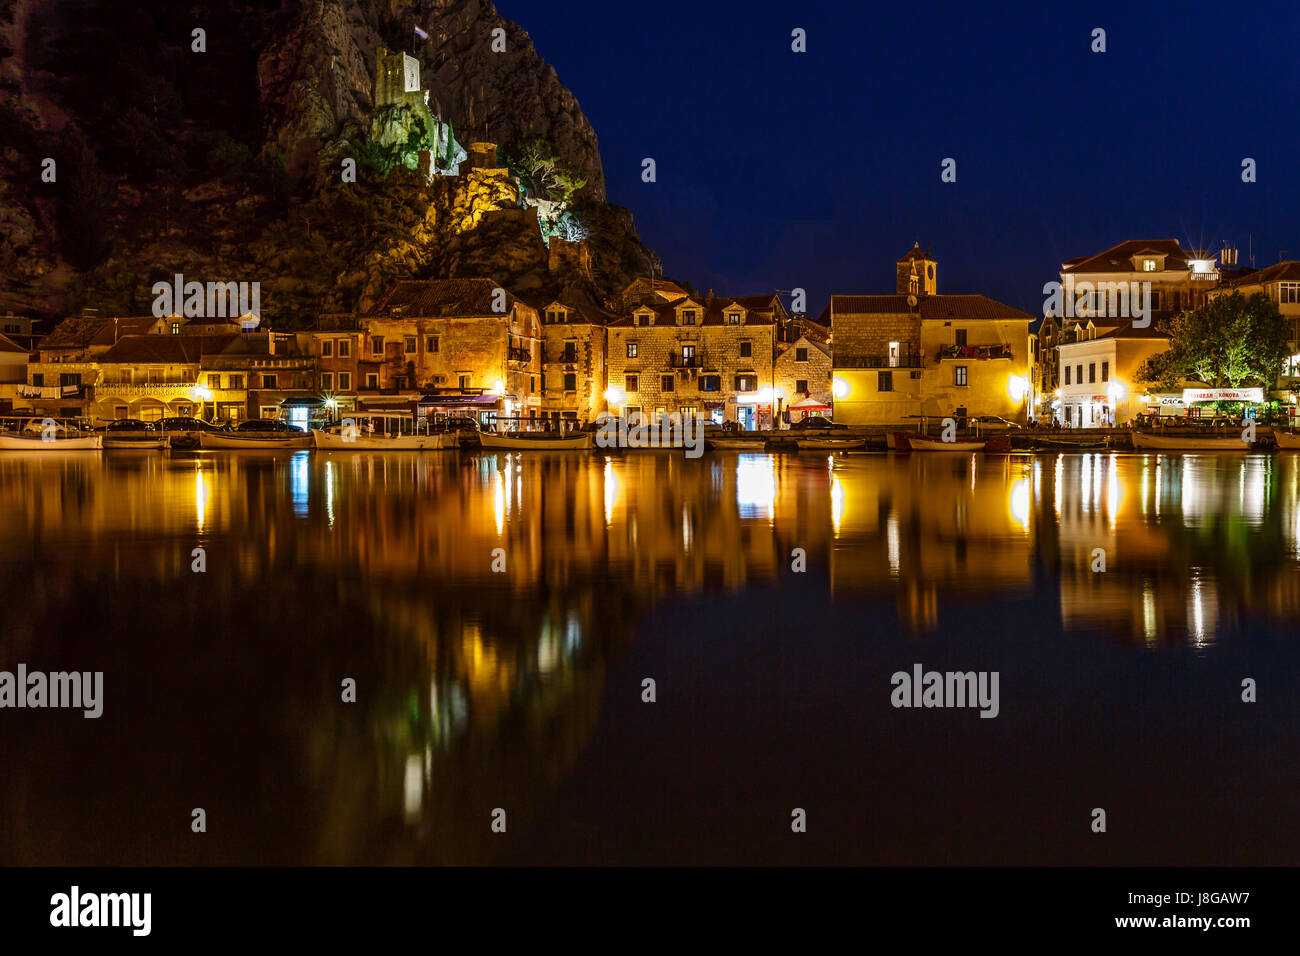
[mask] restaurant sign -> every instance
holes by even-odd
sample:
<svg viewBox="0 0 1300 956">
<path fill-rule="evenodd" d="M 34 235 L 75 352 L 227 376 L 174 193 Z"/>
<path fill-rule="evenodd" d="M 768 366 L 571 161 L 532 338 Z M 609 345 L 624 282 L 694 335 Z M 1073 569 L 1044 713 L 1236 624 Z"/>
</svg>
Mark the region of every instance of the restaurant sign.
<svg viewBox="0 0 1300 956">
<path fill-rule="evenodd" d="M 1183 401 L 1188 404 L 1202 402 L 1225 401 L 1250 402 L 1264 402 L 1263 388 L 1191 388 L 1183 390 Z"/>
</svg>

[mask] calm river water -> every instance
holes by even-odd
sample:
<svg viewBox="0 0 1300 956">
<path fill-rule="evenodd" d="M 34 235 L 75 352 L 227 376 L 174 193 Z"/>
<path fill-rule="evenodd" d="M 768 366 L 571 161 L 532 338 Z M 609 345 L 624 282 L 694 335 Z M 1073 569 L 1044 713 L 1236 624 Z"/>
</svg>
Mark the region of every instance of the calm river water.
<svg viewBox="0 0 1300 956">
<path fill-rule="evenodd" d="M 154 453 L 0 453 L 0 669 L 103 671 L 103 717 L 65 710 L 0 709 L 0 862 L 45 864 L 914 863 L 1295 864 L 1300 774 L 1300 460 L 1297 456 L 1127 455 L 960 456 L 587 454 Z M 891 674 L 924 670 L 998 672 L 999 710 L 892 707 Z M 193 809 L 206 811 L 206 833 L 191 832 Z M 1093 833 L 1094 808 L 1106 810 L 1106 833 Z M 791 832 L 794 810 L 805 811 L 806 833 Z M 1255 681 L 1257 701 L 1242 702 L 1244 680 Z"/>
</svg>

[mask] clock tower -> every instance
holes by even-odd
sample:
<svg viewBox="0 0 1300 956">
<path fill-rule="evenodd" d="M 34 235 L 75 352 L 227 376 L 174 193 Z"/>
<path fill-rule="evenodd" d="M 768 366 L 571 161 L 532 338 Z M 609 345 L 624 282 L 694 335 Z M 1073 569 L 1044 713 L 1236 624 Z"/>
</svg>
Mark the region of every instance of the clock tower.
<svg viewBox="0 0 1300 956">
<path fill-rule="evenodd" d="M 937 295 L 936 262 L 917 244 L 897 261 L 897 293 L 901 295 Z"/>
</svg>

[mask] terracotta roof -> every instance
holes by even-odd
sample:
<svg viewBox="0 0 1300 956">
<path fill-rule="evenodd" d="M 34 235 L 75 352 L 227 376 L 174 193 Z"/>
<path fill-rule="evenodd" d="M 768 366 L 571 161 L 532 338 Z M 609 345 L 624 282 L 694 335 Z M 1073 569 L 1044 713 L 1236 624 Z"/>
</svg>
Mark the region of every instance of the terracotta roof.
<svg viewBox="0 0 1300 956">
<path fill-rule="evenodd" d="M 1188 258 L 1208 258 L 1208 254 L 1200 250 L 1183 250 L 1177 239 L 1146 239 L 1124 241 L 1096 255 L 1068 260 L 1062 267 L 1062 271 L 1074 274 L 1087 273 L 1140 272 L 1133 264 L 1132 257 L 1144 253 L 1150 253 L 1166 256 L 1165 269 L 1177 271 L 1189 269 Z"/>
<path fill-rule="evenodd" d="M 654 326 L 677 326 L 677 307 L 689 303 L 703 313 L 698 317 L 697 326 L 715 326 L 728 324 L 724 315 L 738 306 L 745 311 L 744 323 L 748 325 L 771 325 L 775 323 L 772 315 L 773 299 L 779 306 L 779 298 L 774 294 L 767 295 L 715 298 L 710 301 L 705 297 L 695 297 L 683 296 L 666 303 L 639 306 L 636 311 L 648 308 L 655 313 Z M 619 318 L 610 324 L 624 327 L 633 325 L 633 316 L 629 314 Z"/>
<path fill-rule="evenodd" d="M 138 334 L 123 337 L 98 360 L 104 363 L 143 364 L 197 364 L 203 355 L 221 352 L 234 341 L 242 337 L 237 333 L 225 335 L 200 335 Z"/>
<path fill-rule="evenodd" d="M 1262 284 L 1277 281 L 1300 281 L 1300 261 L 1288 260 L 1273 265 L 1233 280 L 1219 288 L 1232 288 L 1238 286 Z"/>
<path fill-rule="evenodd" d="M 1097 339 L 1113 338 L 1118 339 L 1169 339 L 1168 335 L 1157 328 L 1155 322 L 1151 321 L 1144 327 L 1134 327 L 1132 321 L 1126 324 L 1097 335 Z"/>
<path fill-rule="evenodd" d="M 888 295 L 832 295 L 827 310 L 833 322 L 836 315 L 891 314 L 917 314 L 922 320 L 981 320 L 1004 319 L 1032 321 L 1032 316 L 980 294 L 946 295 L 918 295 L 916 310 L 909 307 L 906 295 Z"/>
<path fill-rule="evenodd" d="M 402 317 L 494 317 L 502 315 L 492 308 L 497 289 L 504 290 L 507 308 L 519 305 L 531 309 L 527 304 L 513 295 L 493 278 L 456 278 L 428 280 L 400 280 L 365 315 L 370 318 L 391 318 L 393 309 L 400 308 Z"/>
<path fill-rule="evenodd" d="M 28 354 L 29 350 L 24 348 L 4 334 L 0 334 L 0 352 L 21 353 Z"/>
<path fill-rule="evenodd" d="M 914 244 L 914 247 L 898 260 L 898 263 L 906 262 L 917 259 L 922 259 L 931 260 L 932 258 L 928 251 L 920 249 L 919 242 Z"/>
<path fill-rule="evenodd" d="M 651 279 L 647 277 L 637 277 L 624 288 L 622 294 L 626 297 L 647 293 L 656 292 L 678 298 L 688 295 L 685 289 L 672 281 L 661 279 Z"/>
<path fill-rule="evenodd" d="M 124 335 L 143 334 L 159 320 L 155 316 L 114 318 L 77 316 L 64 319 L 41 343 L 41 348 L 71 348 L 95 345 L 112 345 L 115 336 L 120 339 Z"/>
</svg>

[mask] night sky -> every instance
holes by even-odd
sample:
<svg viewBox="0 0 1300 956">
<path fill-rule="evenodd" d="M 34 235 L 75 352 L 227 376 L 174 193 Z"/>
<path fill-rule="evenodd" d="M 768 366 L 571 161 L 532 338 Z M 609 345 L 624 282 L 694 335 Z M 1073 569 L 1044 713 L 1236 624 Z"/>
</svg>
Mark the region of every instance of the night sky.
<svg viewBox="0 0 1300 956">
<path fill-rule="evenodd" d="M 1167 237 L 1217 252 L 1226 238 L 1260 266 L 1300 255 L 1300 190 L 1297 182 L 1300 3 L 1019 5 L 805 3 L 658 0 L 651 5 L 572 0 L 559 9 L 529 0 L 499 0 L 497 8 L 529 31 L 540 53 L 577 97 L 599 138 L 611 201 L 632 208 L 642 238 L 664 258 L 665 274 L 726 295 L 805 287 L 810 314 L 818 315 L 830 292 L 893 292 L 893 262 L 917 240 L 939 259 L 939 292 L 981 292 L 1040 316 L 1042 283 L 1054 279 L 1064 258 L 1096 253 L 1124 239 Z M 791 29 L 806 29 L 808 53 L 791 53 Z M 957 159 L 957 183 L 939 182 L 944 157 Z M 1106 29 L 1107 53 L 1090 52 L 1092 28 Z M 641 160 L 656 159 L 658 182 L 641 183 Z M 1241 182 L 1244 157 L 1257 161 L 1257 182 Z"/>
</svg>

